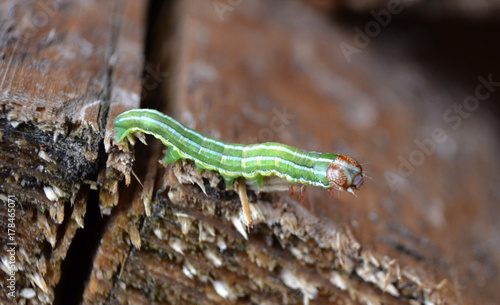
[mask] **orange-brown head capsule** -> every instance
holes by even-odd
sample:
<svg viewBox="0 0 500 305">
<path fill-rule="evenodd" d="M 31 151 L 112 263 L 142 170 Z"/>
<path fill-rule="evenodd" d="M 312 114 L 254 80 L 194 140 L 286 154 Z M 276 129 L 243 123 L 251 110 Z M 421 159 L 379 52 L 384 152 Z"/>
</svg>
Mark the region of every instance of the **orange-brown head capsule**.
<svg viewBox="0 0 500 305">
<path fill-rule="evenodd" d="M 363 173 L 361 165 L 357 161 L 351 157 L 347 155 L 338 155 L 334 160 L 332 164 L 330 164 L 327 170 L 326 175 L 328 181 L 332 188 L 339 190 L 346 191 L 353 193 L 353 186 L 355 189 L 359 189 L 363 183 Z"/>
</svg>

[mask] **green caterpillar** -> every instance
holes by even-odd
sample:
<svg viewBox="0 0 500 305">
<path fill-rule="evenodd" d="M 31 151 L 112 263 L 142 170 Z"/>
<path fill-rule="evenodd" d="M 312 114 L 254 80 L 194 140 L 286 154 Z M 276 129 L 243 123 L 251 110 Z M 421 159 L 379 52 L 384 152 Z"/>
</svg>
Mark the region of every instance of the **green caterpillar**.
<svg viewBox="0 0 500 305">
<path fill-rule="evenodd" d="M 193 160 L 198 168 L 219 172 L 228 187 L 233 186 L 235 179 L 242 177 L 262 186 L 264 176 L 275 175 L 285 179 L 291 184 L 311 185 L 326 188 L 330 194 L 332 189 L 346 191 L 353 193 L 353 189 L 359 189 L 363 182 L 363 171 L 361 165 L 351 157 L 347 155 L 331 154 L 305 151 L 286 145 L 272 142 L 247 145 L 227 143 L 207 137 L 183 125 L 170 117 L 155 110 L 147 109 L 133 109 L 118 115 L 114 121 L 115 131 L 115 137 L 118 142 L 123 142 L 125 138 L 129 139 L 134 133 L 139 132 L 150 134 L 163 142 L 169 148 L 162 162 L 166 164 L 182 159 Z M 247 224 L 251 223 L 248 216 Z"/>
</svg>

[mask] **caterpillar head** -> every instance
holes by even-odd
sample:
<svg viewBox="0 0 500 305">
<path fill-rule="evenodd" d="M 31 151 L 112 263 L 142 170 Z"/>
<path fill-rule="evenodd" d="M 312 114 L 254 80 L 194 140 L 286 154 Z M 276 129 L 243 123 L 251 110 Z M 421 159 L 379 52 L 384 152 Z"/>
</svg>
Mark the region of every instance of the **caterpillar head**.
<svg viewBox="0 0 500 305">
<path fill-rule="evenodd" d="M 339 190 L 346 191 L 354 193 L 352 188 L 359 189 L 363 183 L 363 171 L 361 166 L 356 160 L 351 157 L 347 155 L 338 155 L 330 165 L 327 169 L 326 176 L 328 181 L 332 188 Z"/>
</svg>

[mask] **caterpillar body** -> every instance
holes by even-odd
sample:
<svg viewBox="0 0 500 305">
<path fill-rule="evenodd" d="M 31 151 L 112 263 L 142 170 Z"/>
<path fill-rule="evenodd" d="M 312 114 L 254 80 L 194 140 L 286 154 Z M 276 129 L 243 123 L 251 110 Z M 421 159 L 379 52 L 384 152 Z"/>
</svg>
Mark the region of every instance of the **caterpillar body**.
<svg viewBox="0 0 500 305">
<path fill-rule="evenodd" d="M 217 171 L 224 179 L 228 187 L 233 186 L 235 179 L 242 177 L 262 186 L 264 176 L 275 175 L 285 179 L 291 184 L 311 185 L 325 188 L 329 190 L 334 189 L 353 193 L 353 189 L 358 189 L 363 183 L 363 171 L 361 165 L 350 156 L 341 154 L 320 153 L 298 149 L 288 145 L 271 142 L 247 145 L 228 143 L 205 136 L 185 126 L 163 113 L 150 109 L 133 109 L 119 115 L 114 119 L 115 138 L 118 142 L 122 142 L 137 132 L 153 135 L 169 148 L 162 162 L 166 164 L 182 159 L 193 160 L 197 167 L 212 171 Z M 247 224 L 252 223 L 247 216 Z"/>
</svg>

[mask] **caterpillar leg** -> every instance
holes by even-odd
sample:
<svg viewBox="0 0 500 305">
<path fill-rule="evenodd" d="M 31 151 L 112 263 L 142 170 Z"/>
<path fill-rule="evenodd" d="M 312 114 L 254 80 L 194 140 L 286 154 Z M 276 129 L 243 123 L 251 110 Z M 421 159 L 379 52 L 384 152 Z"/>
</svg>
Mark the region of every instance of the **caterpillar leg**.
<svg viewBox="0 0 500 305">
<path fill-rule="evenodd" d="M 331 198 L 335 199 L 334 189 L 333 188 L 330 188 L 326 189 Z"/>
<path fill-rule="evenodd" d="M 250 228 L 252 224 L 251 212 L 250 208 L 246 191 L 246 185 L 244 179 L 241 178 L 236 180 L 236 190 L 240 198 L 241 203 L 242 205 L 242 209 L 245 217 L 245 221 L 248 229 L 249 228 Z"/>
<path fill-rule="evenodd" d="M 300 188 L 300 201 L 304 201 L 305 197 L 305 185 L 301 184 L 299 184 Z M 293 199 L 295 192 L 294 194 L 294 189 L 295 185 L 289 185 L 289 189 L 290 195 Z"/>
</svg>

